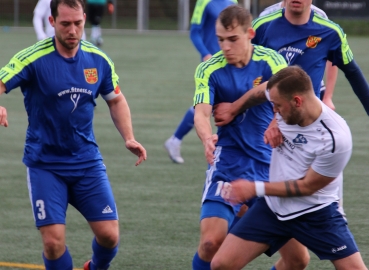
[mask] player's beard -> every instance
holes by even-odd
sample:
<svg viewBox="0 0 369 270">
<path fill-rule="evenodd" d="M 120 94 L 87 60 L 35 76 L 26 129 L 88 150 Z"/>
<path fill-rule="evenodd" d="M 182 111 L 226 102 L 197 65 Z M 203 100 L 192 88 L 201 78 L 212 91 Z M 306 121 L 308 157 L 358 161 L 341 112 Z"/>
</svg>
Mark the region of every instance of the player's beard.
<svg viewBox="0 0 369 270">
<path fill-rule="evenodd" d="M 60 35 L 56 34 L 55 36 L 58 40 L 61 45 L 65 48 L 69 50 L 73 50 L 75 48 L 79 45 L 80 38 L 77 40 L 79 41 L 74 44 L 67 43 L 66 40 L 68 37 L 65 39 L 63 39 Z"/>
<path fill-rule="evenodd" d="M 301 123 L 302 119 L 302 113 L 299 111 L 295 109 L 291 109 L 291 110 L 288 116 L 284 117 L 282 117 L 285 122 L 289 125 L 295 125 Z"/>
</svg>

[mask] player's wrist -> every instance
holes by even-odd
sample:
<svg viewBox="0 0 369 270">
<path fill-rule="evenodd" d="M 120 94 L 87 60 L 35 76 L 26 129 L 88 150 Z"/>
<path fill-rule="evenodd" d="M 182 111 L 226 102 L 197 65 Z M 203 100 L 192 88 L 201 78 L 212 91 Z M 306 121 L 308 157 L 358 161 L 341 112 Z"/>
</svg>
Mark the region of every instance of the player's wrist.
<svg viewBox="0 0 369 270">
<path fill-rule="evenodd" d="M 253 182 L 255 183 L 255 192 L 257 197 L 264 197 L 265 195 L 265 183 L 262 181 L 257 181 Z"/>
</svg>

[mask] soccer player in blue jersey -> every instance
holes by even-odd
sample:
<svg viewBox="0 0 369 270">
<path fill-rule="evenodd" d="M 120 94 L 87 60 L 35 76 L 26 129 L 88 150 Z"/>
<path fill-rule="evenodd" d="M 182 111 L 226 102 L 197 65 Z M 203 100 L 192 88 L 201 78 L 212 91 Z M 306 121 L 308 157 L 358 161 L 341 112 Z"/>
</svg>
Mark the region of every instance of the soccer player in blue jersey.
<svg viewBox="0 0 369 270">
<path fill-rule="evenodd" d="M 95 236 L 92 241 L 93 259 L 84 265 L 84 270 L 108 269 L 110 263 L 117 253 L 119 242 L 119 227 L 117 210 L 113 194 L 93 131 L 93 117 L 96 98 L 100 95 L 107 102 L 113 122 L 124 140 L 126 148 L 139 157 L 136 166 L 146 159 L 146 149 L 134 139 L 129 106 L 118 85 L 118 78 L 112 61 L 106 54 L 88 42 L 81 40 L 85 22 L 84 0 L 52 0 L 50 22 L 55 30 L 55 37 L 45 39 L 17 53 L 7 65 L 0 70 L 0 94 L 7 93 L 19 86 L 24 96 L 24 103 L 28 118 L 28 123 L 23 161 L 27 168 L 27 181 L 36 226 L 40 231 L 43 243 L 43 258 L 46 270 L 53 269 L 73 270 L 72 258 L 65 243 L 65 222 L 68 203 L 75 207 L 87 220 Z M 5 107 L 0 107 L 0 125 L 8 127 L 7 112 Z"/>
<path fill-rule="evenodd" d="M 267 85 L 268 90 L 263 92 L 262 100 L 268 98 L 273 104 L 279 127 L 284 137 L 284 143 L 277 148 L 273 149 L 270 170 L 270 182 L 266 183 L 261 181 L 248 181 L 244 179 L 235 180 L 221 191 L 222 198 L 233 204 L 259 197 L 250 209 L 232 229 L 214 257 L 211 264 L 211 270 L 236 270 L 241 269 L 263 253 L 270 256 L 274 253 L 290 239 L 294 238 L 304 244 L 322 260 L 330 260 L 336 269 L 345 270 L 367 270 L 353 236 L 348 227 L 346 221 L 338 209 L 338 196 L 336 191 L 339 184 L 338 178 L 342 177 L 343 170 L 349 161 L 352 151 L 352 139 L 350 130 L 345 120 L 319 100 L 314 93 L 312 83 L 308 74 L 298 66 L 291 66 L 281 70 L 270 78 Z M 277 269 L 297 269 L 295 268 L 277 267 Z"/>
<path fill-rule="evenodd" d="M 332 100 L 333 95 L 338 73 L 338 68 L 332 65 L 331 61 L 327 61 L 325 71 L 326 81 L 325 83 L 323 79 L 321 82 L 320 95 L 321 100 L 328 106 L 333 109 L 336 109 Z M 260 13 L 259 17 L 265 16 L 275 12 L 276 11 L 284 8 L 286 0 L 280 2 L 270 6 L 266 8 Z M 312 4 L 311 9 L 323 18 L 328 19 L 327 15 L 324 11 Z"/>
<path fill-rule="evenodd" d="M 194 97 L 195 115 L 194 119 L 196 131 L 204 146 L 205 157 L 209 165 L 204 186 L 200 219 L 200 241 L 197 252 L 193 259 L 193 270 L 205 270 L 210 269 L 210 262 L 225 238 L 230 227 L 233 223 L 241 205 L 234 206 L 225 201 L 220 195 L 221 188 L 227 185 L 241 175 L 248 179 L 257 179 L 261 181 L 268 181 L 271 148 L 263 142 L 263 135 L 273 117 L 272 105 L 267 102 L 249 109 L 229 124 L 219 128 L 216 134 L 212 134 L 212 129 L 210 121 L 213 107 L 222 102 L 231 102 L 236 100 L 250 89 L 265 83 L 272 75 L 287 66 L 282 56 L 275 51 L 261 46 L 255 46 L 250 43 L 255 34 L 251 26 L 252 15 L 245 9 L 237 5 L 233 5 L 224 9 L 220 14 L 216 23 L 216 33 L 222 51 L 213 55 L 212 58 L 198 66 L 195 73 L 195 81 L 196 89 Z M 292 240 L 287 245 L 291 251 L 284 259 L 295 265 L 304 264 L 307 251 L 297 242 Z M 245 203 L 252 208 L 252 200 Z"/>
<path fill-rule="evenodd" d="M 228 6 L 237 3 L 237 0 L 198 0 L 195 7 L 191 21 L 190 36 L 191 40 L 201 57 L 201 61 L 207 61 L 213 54 L 217 53 L 220 49 L 217 38 L 215 34 L 215 23 L 218 16 L 221 11 Z M 172 161 L 176 163 L 184 163 L 180 150 L 183 137 L 190 132 L 194 125 L 194 108 L 191 106 L 187 111 L 173 135 L 166 141 L 164 145 Z"/>
</svg>

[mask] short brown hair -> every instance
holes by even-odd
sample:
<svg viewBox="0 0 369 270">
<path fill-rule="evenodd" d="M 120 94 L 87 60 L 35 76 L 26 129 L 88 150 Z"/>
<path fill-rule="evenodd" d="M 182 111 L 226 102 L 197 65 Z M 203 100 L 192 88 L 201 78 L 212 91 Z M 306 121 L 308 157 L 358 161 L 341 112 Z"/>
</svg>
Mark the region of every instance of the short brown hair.
<svg viewBox="0 0 369 270">
<path fill-rule="evenodd" d="M 218 20 L 222 25 L 225 29 L 233 29 L 239 25 L 241 25 L 245 32 L 250 26 L 251 28 L 252 20 L 252 16 L 250 12 L 245 8 L 239 5 L 235 4 L 229 6 L 222 11 L 218 16 Z"/>
<path fill-rule="evenodd" d="M 55 20 L 58 15 L 58 6 L 61 4 L 67 5 L 69 7 L 77 9 L 80 5 L 83 11 L 85 9 L 85 5 L 84 0 L 51 0 L 50 4 L 51 14 Z"/>
<path fill-rule="evenodd" d="M 273 87 L 277 87 L 279 94 L 283 96 L 288 99 L 292 98 L 293 95 L 298 93 L 302 94 L 307 93 L 310 91 L 314 92 L 310 76 L 299 66 L 295 65 L 296 66 L 289 66 L 279 71 L 270 78 L 267 84 L 267 89 L 271 89 Z"/>
</svg>

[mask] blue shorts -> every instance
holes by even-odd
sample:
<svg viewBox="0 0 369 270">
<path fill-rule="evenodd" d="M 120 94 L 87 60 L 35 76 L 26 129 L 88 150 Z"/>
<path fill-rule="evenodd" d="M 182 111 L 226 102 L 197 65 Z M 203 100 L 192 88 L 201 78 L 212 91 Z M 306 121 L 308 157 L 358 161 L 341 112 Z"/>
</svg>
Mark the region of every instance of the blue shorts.
<svg viewBox="0 0 369 270">
<path fill-rule="evenodd" d="M 246 155 L 243 151 L 229 150 L 225 150 L 218 146 L 215 151 L 215 160 L 214 165 L 210 166 L 206 172 L 206 178 L 203 191 L 202 203 L 208 200 L 221 202 L 230 205 L 230 204 L 224 201 L 220 194 L 221 188 L 227 183 L 240 178 L 251 180 L 268 181 L 269 175 L 269 164 L 260 162 Z"/>
<path fill-rule="evenodd" d="M 106 167 L 102 164 L 85 169 L 71 170 L 50 170 L 31 168 L 27 168 L 27 178 L 29 193 L 33 211 L 36 226 L 39 227 L 52 224 L 65 224 L 68 203 L 73 206 L 89 221 L 118 220 L 118 215 L 114 198 L 110 184 L 106 172 Z"/>
<path fill-rule="evenodd" d="M 306 214 L 291 220 L 283 221 L 278 220 L 276 216 L 269 208 L 264 198 L 258 198 L 254 204 L 231 230 L 230 232 L 238 237 L 246 240 L 268 244 L 271 247 L 264 253 L 270 257 L 276 252 L 290 239 L 294 238 L 304 245 L 318 256 L 322 260 L 336 260 L 344 258 L 358 252 L 358 248 L 351 233 L 348 228 L 346 221 L 338 210 L 338 204 L 334 203 L 324 208 L 314 212 Z"/>
</svg>

